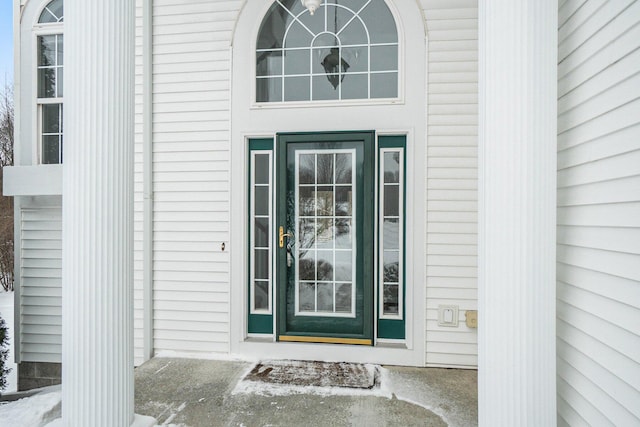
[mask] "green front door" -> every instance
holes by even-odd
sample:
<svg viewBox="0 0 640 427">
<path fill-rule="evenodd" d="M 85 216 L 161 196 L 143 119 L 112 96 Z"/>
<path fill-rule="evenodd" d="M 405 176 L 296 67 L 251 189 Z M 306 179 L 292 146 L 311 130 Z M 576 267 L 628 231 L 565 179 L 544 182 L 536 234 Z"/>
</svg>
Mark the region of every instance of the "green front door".
<svg viewBox="0 0 640 427">
<path fill-rule="evenodd" d="M 373 234 L 373 214 L 374 192 L 373 159 L 374 132 L 279 134 L 277 138 L 278 153 L 277 228 L 276 232 L 278 317 L 277 331 L 278 341 L 324 342 L 371 345 L 373 330 Z"/>
</svg>

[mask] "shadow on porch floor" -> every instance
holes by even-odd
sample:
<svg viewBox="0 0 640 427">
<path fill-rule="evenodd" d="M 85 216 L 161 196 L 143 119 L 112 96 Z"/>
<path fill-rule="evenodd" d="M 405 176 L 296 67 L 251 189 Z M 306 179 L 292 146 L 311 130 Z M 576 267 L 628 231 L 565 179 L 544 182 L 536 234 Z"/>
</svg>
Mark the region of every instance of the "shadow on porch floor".
<svg viewBox="0 0 640 427">
<path fill-rule="evenodd" d="M 244 376 L 254 368 L 254 363 L 170 358 L 154 358 L 135 370 L 135 413 L 156 417 L 159 424 L 197 427 L 204 426 L 358 426 L 472 426 L 477 425 L 477 372 L 470 370 L 395 367 L 387 366 L 381 367 L 378 384 L 371 390 L 324 387 L 276 385 L 242 380 Z"/>
</svg>

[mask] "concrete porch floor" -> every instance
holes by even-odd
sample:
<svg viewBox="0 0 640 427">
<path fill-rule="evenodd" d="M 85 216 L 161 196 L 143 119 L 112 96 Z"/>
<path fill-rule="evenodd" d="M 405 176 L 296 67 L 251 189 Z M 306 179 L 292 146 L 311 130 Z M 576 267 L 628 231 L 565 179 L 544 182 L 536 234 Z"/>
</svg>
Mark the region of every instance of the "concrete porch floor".
<svg viewBox="0 0 640 427">
<path fill-rule="evenodd" d="M 165 358 L 155 358 L 135 369 L 135 413 L 156 417 L 158 424 L 196 427 L 205 426 L 449 426 L 477 426 L 477 371 L 465 370 L 384 366 L 381 372 L 380 386 L 372 390 L 302 388 L 274 386 L 265 388 L 239 383 L 254 364 L 245 362 Z"/>
</svg>

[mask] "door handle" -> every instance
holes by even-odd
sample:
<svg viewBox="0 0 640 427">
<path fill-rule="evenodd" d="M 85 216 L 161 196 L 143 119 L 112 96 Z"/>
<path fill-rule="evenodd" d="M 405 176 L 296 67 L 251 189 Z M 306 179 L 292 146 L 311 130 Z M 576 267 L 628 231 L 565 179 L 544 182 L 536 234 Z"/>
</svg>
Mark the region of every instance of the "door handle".
<svg viewBox="0 0 640 427">
<path fill-rule="evenodd" d="M 281 226 L 279 228 L 279 246 L 280 248 L 284 248 L 284 237 L 293 237 L 293 234 L 291 233 L 284 233 L 284 228 L 285 227 Z"/>
</svg>

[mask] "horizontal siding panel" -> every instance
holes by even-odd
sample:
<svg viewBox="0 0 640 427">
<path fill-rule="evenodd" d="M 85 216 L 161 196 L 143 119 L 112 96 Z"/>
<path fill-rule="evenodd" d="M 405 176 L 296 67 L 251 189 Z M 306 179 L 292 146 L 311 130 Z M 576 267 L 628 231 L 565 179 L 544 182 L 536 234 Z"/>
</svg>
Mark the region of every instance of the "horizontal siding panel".
<svg viewBox="0 0 640 427">
<path fill-rule="evenodd" d="M 635 176 L 568 187 L 558 189 L 558 206 L 565 207 L 563 206 L 593 204 L 634 202 L 638 200 L 638 194 L 640 194 L 640 175 Z"/>
<path fill-rule="evenodd" d="M 636 176 L 640 175 L 640 149 L 633 151 L 618 155 L 596 160 L 583 164 L 561 170 L 558 173 L 558 187 L 562 188 L 567 187 L 604 181 Z"/>
<path fill-rule="evenodd" d="M 455 300 L 467 300 L 471 301 L 475 299 L 475 289 L 471 288 L 457 288 L 441 287 L 437 287 L 432 284 L 429 288 L 428 293 L 429 298 L 433 299 L 444 300 L 448 299 Z M 438 302 L 438 304 L 428 306 L 428 308 L 437 308 L 437 305 L 442 304 L 442 302 Z"/>
<path fill-rule="evenodd" d="M 478 57 L 477 46 L 476 49 L 472 49 L 464 51 L 446 50 L 448 51 L 429 51 L 428 57 L 429 63 L 434 62 L 459 62 L 474 61 L 478 61 Z"/>
<path fill-rule="evenodd" d="M 640 219 L 640 68 L 640 1 L 622 0 L 617 2 L 588 1 L 568 1 L 561 5 L 559 27 L 558 136 L 557 323 L 558 425 L 639 425 L 640 420 L 640 324 L 635 320 L 640 318 Z"/>
<path fill-rule="evenodd" d="M 578 350 L 582 353 L 590 356 L 594 363 L 606 368 L 610 375 L 624 381 L 637 391 L 639 389 L 640 373 L 637 363 L 623 355 L 609 348 L 606 344 L 596 340 L 587 333 L 566 323 L 558 319 L 558 337 L 562 344 L 566 344 Z M 562 349 L 558 354 L 564 354 Z"/>
<path fill-rule="evenodd" d="M 447 277 L 473 278 L 477 278 L 477 267 L 459 267 L 437 266 L 427 266 L 427 276 L 430 277 L 434 276 Z"/>
<path fill-rule="evenodd" d="M 591 120 L 558 135 L 558 147 L 563 148 L 575 145 L 608 135 L 624 128 L 637 125 L 637 119 L 640 115 L 640 101 L 635 101 L 621 106 L 600 116 L 595 117 Z"/>
<path fill-rule="evenodd" d="M 605 392 L 601 389 L 601 385 L 594 382 L 583 374 L 584 370 L 579 370 L 561 360 L 557 367 L 560 377 L 575 389 L 580 389 L 584 397 L 592 404 L 596 403 L 600 412 L 606 417 L 606 423 L 597 425 L 610 425 L 615 426 L 632 425 L 636 424 L 637 418 L 616 401 L 616 399 Z"/>
<path fill-rule="evenodd" d="M 574 81 L 569 80 L 565 80 L 563 86 L 559 89 L 563 95 L 559 97 L 558 104 L 558 112 L 563 113 L 595 97 L 604 92 L 609 88 L 625 82 L 637 74 L 637 69 L 636 65 L 640 59 L 640 51 L 637 50 L 630 53 L 587 80 L 576 86 Z"/>
<path fill-rule="evenodd" d="M 640 3 L 633 1 L 630 7 L 626 9 L 614 19 L 609 21 L 605 26 L 600 29 L 591 27 L 590 31 L 596 30 L 597 32 L 586 39 L 573 40 L 569 38 L 559 46 L 559 52 L 571 53 L 560 60 L 558 68 L 559 79 L 570 77 L 572 81 L 579 83 L 584 81 L 581 77 L 587 72 L 596 72 L 610 65 L 612 57 L 620 58 L 636 48 L 639 42 L 640 27 L 637 20 L 640 15 Z M 619 7 L 621 11 L 630 0 L 623 0 L 616 2 L 610 2 L 611 7 Z M 568 74 L 576 69 L 579 71 L 572 76 Z"/>
<path fill-rule="evenodd" d="M 35 207 L 21 210 L 20 221 L 21 234 L 20 261 L 20 353 L 21 360 L 28 362 L 61 362 L 60 348 L 61 338 L 61 244 L 62 215 L 60 207 Z"/>
<path fill-rule="evenodd" d="M 154 310 L 154 322 L 156 321 L 165 320 L 169 322 L 183 321 L 186 322 L 202 322 L 204 317 L 213 325 L 212 328 L 227 324 L 229 314 L 226 312 L 214 312 L 206 313 L 205 317 L 202 312 L 171 310 Z"/>
<path fill-rule="evenodd" d="M 631 323 L 627 320 L 633 317 L 637 314 L 640 309 L 640 303 L 629 301 L 630 305 L 624 304 L 619 304 L 616 300 L 609 299 L 602 295 L 581 289 L 577 286 L 568 285 L 562 282 L 558 282 L 558 300 L 580 309 L 600 318 L 603 325 L 607 322 L 632 334 L 640 335 L 640 324 L 636 323 Z M 602 334 L 604 329 L 604 325 L 601 330 L 589 331 L 593 338 L 600 338 L 604 343 L 608 337 Z M 612 343 L 608 345 L 615 349 L 618 344 L 612 338 Z M 640 347 L 637 347 L 635 354 L 636 358 L 640 356 Z M 586 325 L 581 325 L 582 329 Z"/>
<path fill-rule="evenodd" d="M 598 249 L 570 246 L 559 244 L 557 250 L 557 258 L 558 262 L 588 268 L 615 276 L 640 281 L 640 269 L 637 268 L 640 264 L 640 255 L 626 253 L 614 252 Z"/>
<path fill-rule="evenodd" d="M 428 348 L 426 362 L 428 366 L 441 366 L 464 367 L 470 367 L 477 366 L 478 362 L 477 355 L 473 354 L 438 353 L 432 352 Z"/>
<path fill-rule="evenodd" d="M 478 14 L 477 8 L 462 8 L 440 9 L 435 9 L 429 8 L 425 13 L 430 26 L 437 22 L 439 20 L 446 20 L 448 21 L 458 19 L 478 19 Z"/>
<path fill-rule="evenodd" d="M 229 350 L 227 342 L 221 342 L 217 343 L 211 342 L 202 342 L 190 340 L 181 340 L 177 339 L 154 339 L 154 346 L 157 353 L 164 351 L 173 351 L 181 354 L 193 352 L 194 353 L 203 353 L 207 354 L 214 353 L 228 353 Z M 226 339 L 228 342 L 228 337 Z"/>
<path fill-rule="evenodd" d="M 451 266 L 458 267 L 456 266 L 467 267 L 477 267 L 477 256 L 451 255 L 431 255 L 428 259 L 428 265 L 437 266 Z M 456 297 L 455 293 L 452 289 L 450 296 Z M 433 289 L 434 293 L 436 290 L 441 292 L 443 289 Z M 430 295 L 434 295 L 431 288 L 429 291 Z"/>
<path fill-rule="evenodd" d="M 591 266 L 582 267 L 560 263 L 557 267 L 558 277 L 562 278 L 562 282 L 575 287 L 604 297 L 611 300 L 627 305 L 631 302 L 636 302 L 640 301 L 640 288 L 637 281 L 632 280 L 609 275 L 604 272 L 598 271 L 590 268 Z M 606 286 L 601 285 L 606 282 Z M 568 300 L 565 296 L 564 300 Z"/>
<path fill-rule="evenodd" d="M 427 255 L 433 254 L 452 255 L 457 255 L 478 256 L 478 247 L 475 245 L 446 245 L 429 244 L 427 247 Z"/>
<path fill-rule="evenodd" d="M 456 244 L 473 245 L 477 245 L 477 235 L 473 233 L 429 233 L 427 239 L 427 243 L 446 244 Z"/>
<path fill-rule="evenodd" d="M 466 344 L 477 345 L 477 337 L 471 334 L 465 333 L 456 332 L 436 331 L 430 331 L 427 335 L 427 342 L 453 342 L 457 343 Z"/>
<path fill-rule="evenodd" d="M 477 278 L 460 278 L 444 277 L 430 276 L 429 279 L 429 287 L 438 288 L 438 287 L 445 288 L 460 288 L 477 289 Z"/>
<path fill-rule="evenodd" d="M 477 234 L 477 224 L 473 223 L 463 223 L 441 222 L 428 223 L 427 229 L 428 233 L 461 234 L 470 234 L 474 235 Z"/>
<path fill-rule="evenodd" d="M 428 212 L 427 217 L 427 221 L 432 222 L 447 222 L 470 223 L 476 223 L 478 215 L 476 212 L 466 212 L 446 211 L 444 212 Z"/>
<path fill-rule="evenodd" d="M 464 9 L 466 10 L 477 10 L 477 0 L 420 0 L 420 4 L 421 4 L 425 11 L 425 15 L 429 18 L 431 11 L 438 10 Z"/>
<path fill-rule="evenodd" d="M 431 105 L 438 104 L 478 104 L 478 93 L 460 93 L 450 94 L 446 93 L 440 94 L 431 94 L 431 92 L 428 96 L 428 100 Z"/>
<path fill-rule="evenodd" d="M 160 320 L 156 319 L 153 324 L 157 328 L 168 331 L 194 331 L 208 333 L 226 333 L 229 332 L 218 323 L 206 322 L 175 320 L 167 321 L 169 320 Z"/>
<path fill-rule="evenodd" d="M 640 124 L 635 124 L 628 127 L 613 132 L 596 139 L 582 142 L 575 145 L 567 146 L 575 141 L 565 139 L 562 148 L 559 143 L 558 162 L 558 166 L 559 170 L 578 165 L 591 162 L 595 159 L 605 158 L 618 155 L 637 150 L 638 146 L 636 137 L 640 132 Z"/>
<path fill-rule="evenodd" d="M 430 40 L 429 47 L 429 52 L 474 52 L 478 46 L 477 40 Z M 432 68 L 430 63 L 429 73 L 437 72 L 439 70 L 438 66 Z M 454 61 L 448 64 L 455 64 L 461 61 Z M 469 63 L 476 63 L 476 69 L 477 67 L 477 62 L 473 61 L 469 61 Z M 460 65 L 452 65 L 456 67 Z M 438 64 L 443 62 L 441 60 Z"/>
<path fill-rule="evenodd" d="M 608 316 L 602 317 L 604 309 L 600 313 L 584 311 L 589 308 L 578 302 L 574 302 L 573 298 L 567 298 L 569 292 L 563 292 L 564 298 L 558 301 L 558 317 L 565 323 L 570 324 L 581 325 L 581 329 L 587 331 L 596 339 L 602 342 L 607 341 L 616 342 L 611 348 L 632 360 L 640 360 L 640 336 L 617 325 L 613 322 L 610 322 Z M 609 380 L 605 374 L 604 381 Z M 570 303 L 565 302 L 561 300 L 569 300 Z"/>
<path fill-rule="evenodd" d="M 637 227 L 620 227 L 616 226 L 605 227 L 603 226 L 558 226 L 558 237 L 562 239 L 562 243 L 570 247 L 579 247 L 597 249 L 613 252 L 624 252 L 638 255 L 640 252 L 640 231 Z"/>
<path fill-rule="evenodd" d="M 640 72 L 614 86 L 610 87 L 605 91 L 571 108 L 561 112 L 558 116 L 558 132 L 564 132 L 590 120 L 595 117 L 605 114 L 616 109 L 619 105 L 623 105 L 634 101 L 638 99 L 638 95 L 633 89 L 640 85 Z"/>
</svg>

